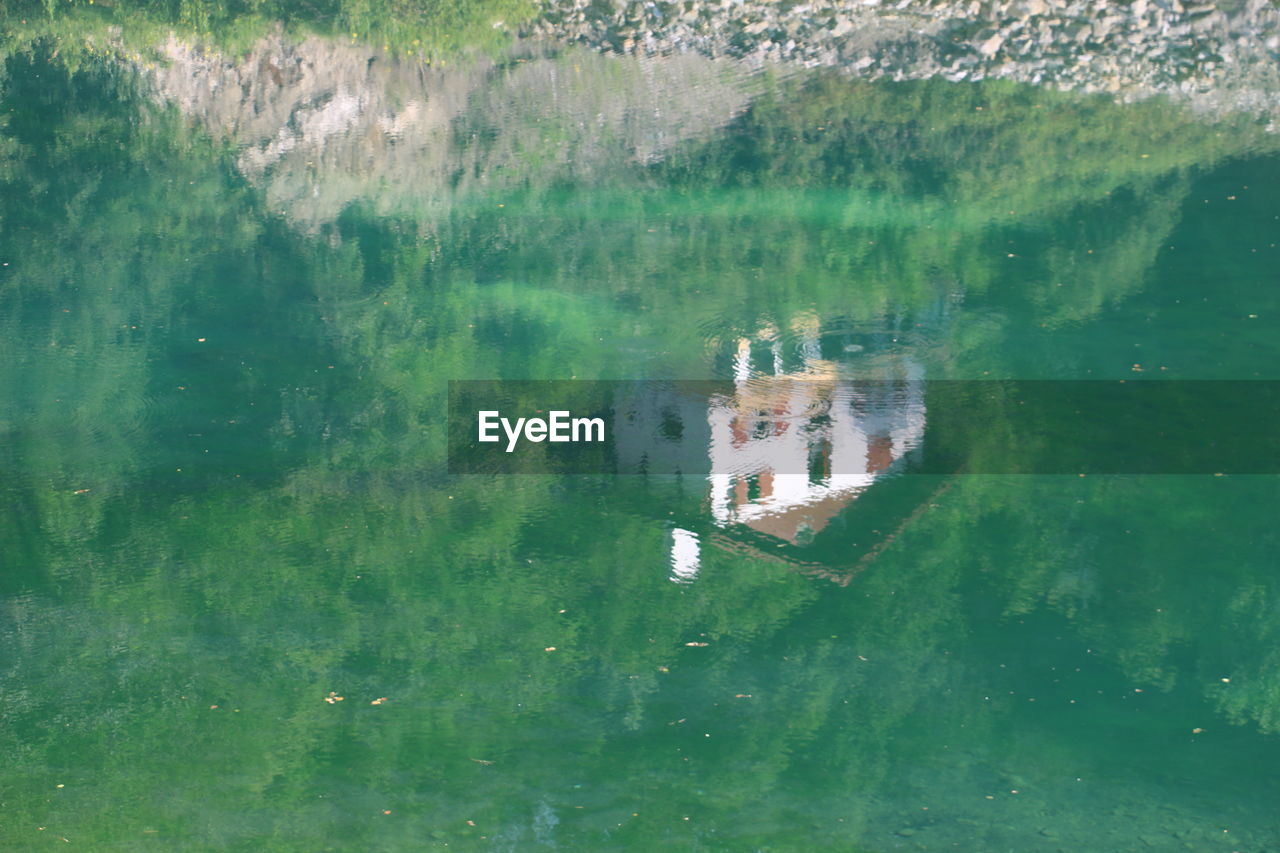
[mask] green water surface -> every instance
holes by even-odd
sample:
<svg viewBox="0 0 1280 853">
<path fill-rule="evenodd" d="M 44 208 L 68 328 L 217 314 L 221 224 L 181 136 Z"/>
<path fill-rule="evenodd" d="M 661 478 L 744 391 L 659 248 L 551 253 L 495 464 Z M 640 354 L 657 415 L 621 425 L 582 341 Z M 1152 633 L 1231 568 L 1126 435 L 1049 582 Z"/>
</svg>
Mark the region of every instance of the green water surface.
<svg viewBox="0 0 1280 853">
<path fill-rule="evenodd" d="M 730 377 L 739 340 L 762 342 L 792 357 L 805 335 L 836 343 L 831 360 L 854 374 L 908 361 L 930 378 L 1280 379 L 1280 138 L 1248 117 L 1204 117 L 1164 99 L 1129 103 L 999 83 L 865 82 L 826 72 L 671 78 L 708 91 L 676 131 L 637 106 L 593 125 L 614 92 L 675 104 L 651 65 L 569 50 L 437 72 L 415 96 L 404 64 L 362 84 L 393 113 L 453 97 L 457 111 L 418 148 L 356 122 L 314 140 L 296 111 L 294 144 L 263 169 L 245 156 L 271 140 L 239 130 L 270 107 L 187 98 L 148 74 L 165 63 L 123 49 L 73 52 L 39 38 L 5 48 L 0 109 L 0 848 L 15 850 L 1259 851 L 1280 849 L 1280 481 L 1270 476 L 936 476 L 879 522 L 868 552 L 859 500 L 843 508 L 807 561 L 713 522 L 702 481 L 445 474 L 445 394 L 451 379 L 693 379 Z M 671 547 L 677 526 L 702 537 L 697 577 L 673 577 Z"/>
</svg>

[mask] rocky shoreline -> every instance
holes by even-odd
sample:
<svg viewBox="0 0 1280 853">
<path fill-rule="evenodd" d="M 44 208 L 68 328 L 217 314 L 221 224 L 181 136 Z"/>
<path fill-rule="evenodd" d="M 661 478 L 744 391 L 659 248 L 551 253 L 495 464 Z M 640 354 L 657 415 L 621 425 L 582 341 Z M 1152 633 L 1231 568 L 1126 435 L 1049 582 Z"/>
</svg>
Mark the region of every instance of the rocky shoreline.
<svg viewBox="0 0 1280 853">
<path fill-rule="evenodd" d="M 642 56 L 693 51 L 713 57 L 731 57 L 754 66 L 835 67 L 865 78 L 918 79 L 938 77 L 958 82 L 998 78 L 1085 92 L 1107 92 L 1132 99 L 1174 93 L 1212 111 L 1249 111 L 1274 116 L 1280 106 L 1280 6 L 1268 0 L 1245 0 L 1239 4 L 1184 3 L 1179 0 L 1137 0 L 1125 5 L 1099 0 L 838 0 L 791 4 L 769 0 L 544 0 L 542 16 L 525 31 L 539 37 L 583 43 L 602 50 Z"/>
</svg>

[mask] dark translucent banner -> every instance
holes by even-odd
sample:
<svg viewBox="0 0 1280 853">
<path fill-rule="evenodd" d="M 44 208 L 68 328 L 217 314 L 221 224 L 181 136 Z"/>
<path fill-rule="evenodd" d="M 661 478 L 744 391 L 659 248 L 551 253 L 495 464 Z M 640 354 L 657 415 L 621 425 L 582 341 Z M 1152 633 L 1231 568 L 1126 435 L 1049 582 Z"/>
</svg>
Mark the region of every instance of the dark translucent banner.
<svg viewBox="0 0 1280 853">
<path fill-rule="evenodd" d="M 889 473 L 1084 474 L 1280 474 L 1280 381 L 1052 381 L 860 380 L 820 377 L 765 377 L 734 381 L 458 381 L 450 383 L 448 440 L 450 473 L 674 474 L 732 478 L 787 477 L 855 486 Z"/>
</svg>

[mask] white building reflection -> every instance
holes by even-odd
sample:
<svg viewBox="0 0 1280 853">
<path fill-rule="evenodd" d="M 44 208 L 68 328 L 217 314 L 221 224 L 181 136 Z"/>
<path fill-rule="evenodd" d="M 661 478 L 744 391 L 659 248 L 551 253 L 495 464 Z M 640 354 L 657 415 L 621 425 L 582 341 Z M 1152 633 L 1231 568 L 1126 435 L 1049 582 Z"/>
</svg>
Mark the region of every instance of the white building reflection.
<svg viewBox="0 0 1280 853">
<path fill-rule="evenodd" d="M 793 329 L 800 364 L 788 370 L 779 340 L 739 339 L 735 367 L 735 389 L 732 397 L 712 399 L 708 412 L 710 427 L 710 502 L 712 518 L 721 526 L 738 523 L 792 544 L 803 544 L 920 443 L 926 426 L 921 367 L 907 356 L 879 366 L 892 368 L 875 382 L 859 381 L 844 375 L 839 362 L 823 358 L 816 321 Z M 767 374 L 753 367 L 752 351 L 767 344 L 771 371 Z"/>
<path fill-rule="evenodd" d="M 922 444 L 926 422 L 922 366 L 904 348 L 888 347 L 877 353 L 860 344 L 846 344 L 833 354 L 831 342 L 823 340 L 816 318 L 804 318 L 783 334 L 769 327 L 735 342 L 732 391 L 701 398 L 701 412 L 692 411 L 691 403 L 653 402 L 642 425 L 675 437 L 667 449 L 648 444 L 645 458 L 659 470 L 668 470 L 684 456 L 685 470 L 692 470 L 687 454 L 700 445 L 708 463 L 708 503 L 711 520 L 726 533 L 749 531 L 780 543 L 804 547 L 879 480 L 903 468 L 906 456 Z M 670 544 L 671 581 L 686 583 L 695 579 L 701 567 L 703 540 L 693 531 L 678 527 L 672 530 Z"/>
</svg>

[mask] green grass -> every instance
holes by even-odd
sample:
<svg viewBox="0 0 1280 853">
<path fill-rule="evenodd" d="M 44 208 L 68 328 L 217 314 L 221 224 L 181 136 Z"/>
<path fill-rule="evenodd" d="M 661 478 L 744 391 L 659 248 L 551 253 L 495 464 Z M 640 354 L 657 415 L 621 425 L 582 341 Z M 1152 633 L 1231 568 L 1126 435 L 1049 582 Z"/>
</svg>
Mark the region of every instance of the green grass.
<svg viewBox="0 0 1280 853">
<path fill-rule="evenodd" d="M 493 49 L 507 42 L 513 29 L 532 18 L 536 7 L 530 0 L 268 0 L 19 0 L 0 9 L 0 28 L 7 43 L 25 43 L 38 36 L 77 44 L 110 25 L 121 44 L 133 46 L 155 43 L 156 36 L 169 32 L 208 42 L 227 52 L 239 52 L 280 22 L 289 30 L 343 36 L 384 47 L 388 51 L 431 59 L 447 59 L 471 50 Z"/>
</svg>

